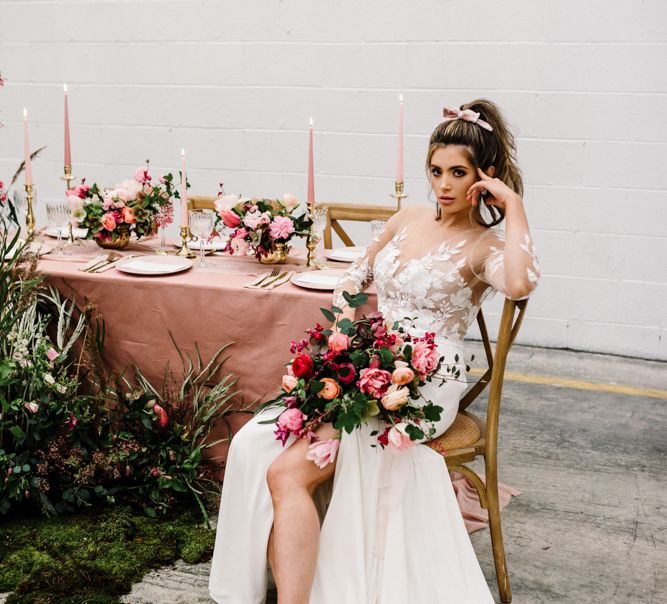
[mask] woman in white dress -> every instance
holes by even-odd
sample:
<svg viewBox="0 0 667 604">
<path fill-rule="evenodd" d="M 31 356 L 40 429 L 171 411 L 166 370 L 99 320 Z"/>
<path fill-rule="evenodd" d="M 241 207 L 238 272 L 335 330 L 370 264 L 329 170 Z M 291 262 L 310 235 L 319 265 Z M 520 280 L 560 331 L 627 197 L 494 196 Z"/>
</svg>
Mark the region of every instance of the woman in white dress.
<svg viewBox="0 0 667 604">
<path fill-rule="evenodd" d="M 276 582 L 279 604 L 478 604 L 494 602 L 467 534 L 446 466 L 439 454 L 422 444 L 397 453 L 388 448 L 371 447 L 379 422 L 374 418 L 351 434 L 343 433 L 337 458 L 323 469 L 307 459 L 308 440 L 288 441 L 286 448 L 273 436 L 274 425 L 258 423 L 277 415 L 274 408 L 255 417 L 233 438 L 228 457 L 209 586 L 212 599 L 221 604 L 260 604 L 266 601 L 268 560 Z M 514 141 L 496 105 L 483 99 L 443 113 L 445 118 L 432 134 L 426 163 L 436 207 L 411 206 L 395 214 L 337 286 L 333 302 L 354 319 L 354 310 L 346 307 L 342 292 L 359 293 L 373 280 L 377 289 L 378 309 L 390 322 L 417 317 L 411 332 L 417 336 L 432 331 L 447 364 L 460 363 L 461 376 L 465 375 L 462 340 L 483 301 L 493 289 L 512 299 L 526 298 L 536 286 L 539 273 L 521 196 L 523 183 L 515 161 Z M 434 381 L 422 388 L 423 395 L 444 409 L 436 428 L 438 437 L 453 423 L 465 383 L 450 380 L 441 388 Z M 313 498 L 334 478 L 322 524 Z M 339 435 L 330 424 L 321 427 L 317 438 L 325 440 Z M 506 218 L 504 235 L 493 228 Z"/>
</svg>

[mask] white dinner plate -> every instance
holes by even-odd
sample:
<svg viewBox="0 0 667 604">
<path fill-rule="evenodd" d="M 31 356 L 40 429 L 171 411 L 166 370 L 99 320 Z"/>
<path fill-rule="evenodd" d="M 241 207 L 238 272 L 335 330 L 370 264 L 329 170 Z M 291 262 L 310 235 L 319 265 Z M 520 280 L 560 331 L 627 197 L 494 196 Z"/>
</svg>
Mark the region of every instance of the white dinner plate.
<svg viewBox="0 0 667 604">
<path fill-rule="evenodd" d="M 165 275 L 180 272 L 191 268 L 193 263 L 189 260 L 184 258 L 173 256 L 139 256 L 119 261 L 115 266 L 119 271 L 132 274 L 143 275 Z"/>
<path fill-rule="evenodd" d="M 292 278 L 291 282 L 297 286 L 309 289 L 324 290 L 333 291 L 344 273 L 344 271 L 338 270 L 320 270 L 306 272 L 296 275 Z"/>
<path fill-rule="evenodd" d="M 222 239 L 217 237 L 209 242 L 205 242 L 203 247 L 204 251 L 223 251 L 227 244 L 227 239 Z M 196 251 L 200 251 L 200 246 L 199 241 L 189 241 L 187 245 L 191 249 Z"/>
<path fill-rule="evenodd" d="M 61 237 L 69 237 L 69 227 L 48 227 L 44 232 L 49 237 L 58 238 L 58 232 L 60 229 Z M 88 233 L 88 229 L 80 228 L 73 228 L 72 230 L 75 238 L 84 239 Z"/>
<path fill-rule="evenodd" d="M 36 241 L 31 243 L 29 247 L 29 251 L 40 256 L 49 253 L 53 248 L 49 245 Z M 7 251 L 4 257 L 5 260 L 12 260 L 16 252 L 18 246 L 21 246 L 24 242 L 21 240 L 17 246 L 12 248 Z"/>
<path fill-rule="evenodd" d="M 326 258 L 333 261 L 351 263 L 357 260 L 363 253 L 365 248 L 363 247 L 347 247 L 343 248 L 337 248 L 327 251 Z"/>
</svg>

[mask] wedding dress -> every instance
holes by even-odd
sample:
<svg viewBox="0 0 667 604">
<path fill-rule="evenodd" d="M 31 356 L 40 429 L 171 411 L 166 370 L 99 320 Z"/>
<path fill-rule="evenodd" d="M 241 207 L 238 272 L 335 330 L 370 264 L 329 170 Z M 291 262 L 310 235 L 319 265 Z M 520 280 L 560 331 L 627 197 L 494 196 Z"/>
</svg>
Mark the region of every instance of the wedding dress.
<svg viewBox="0 0 667 604">
<path fill-rule="evenodd" d="M 494 602 L 475 555 L 456 500 L 447 468 L 441 456 L 422 444 L 398 453 L 371 445 L 378 422 L 372 420 L 351 434 L 343 433 L 328 507 L 322 525 L 316 572 L 310 604 L 484 604 Z M 445 363 L 460 365 L 462 380 L 465 375 L 463 337 L 485 298 L 495 289 L 507 296 L 504 277 L 505 261 L 521 267 L 528 290 L 536 286 L 539 270 L 528 231 L 508 248 L 501 232 L 472 227 L 470 236 L 431 245 L 409 213 L 425 209 L 409 208 L 375 239 L 342 279 L 334 293 L 334 305 L 345 306 L 341 291 L 360 292 L 373 280 L 377 290 L 378 309 L 390 322 L 414 318 L 411 333 L 435 332 L 440 354 L 445 354 Z M 233 439 L 228 457 L 209 586 L 214 601 L 227 604 L 264 604 L 267 587 L 267 543 L 273 520 L 272 501 L 265 477 L 270 464 L 284 450 L 273 434 L 273 426 L 257 422 L 277 415 L 274 409 L 254 417 Z M 423 396 L 444 408 L 436 432 L 440 436 L 455 419 L 465 382 L 452 380 L 440 387 L 435 381 L 422 388 Z"/>
</svg>

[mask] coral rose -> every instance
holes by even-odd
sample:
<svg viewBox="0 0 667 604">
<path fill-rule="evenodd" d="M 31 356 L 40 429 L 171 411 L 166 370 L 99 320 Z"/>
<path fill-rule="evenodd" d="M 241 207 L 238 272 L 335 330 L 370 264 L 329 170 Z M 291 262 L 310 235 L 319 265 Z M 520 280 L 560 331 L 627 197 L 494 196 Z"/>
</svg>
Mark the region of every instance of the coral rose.
<svg viewBox="0 0 667 604">
<path fill-rule="evenodd" d="M 324 384 L 324 388 L 317 393 L 318 396 L 326 400 L 332 400 L 337 397 L 341 393 L 341 389 L 339 385 L 334 379 L 330 378 L 322 378 L 320 381 Z"/>
<path fill-rule="evenodd" d="M 435 370 L 438 364 L 438 360 L 437 351 L 433 345 L 423 341 L 419 341 L 415 345 L 412 352 L 411 363 L 418 373 L 420 379 L 424 379 Z"/>
<path fill-rule="evenodd" d="M 381 400 L 383 407 L 389 411 L 395 411 L 399 409 L 407 403 L 409 395 L 409 391 L 406 387 L 401 387 L 396 384 L 392 384 L 388 389 L 386 393 Z"/>
<path fill-rule="evenodd" d="M 328 345 L 329 349 L 336 353 L 339 353 L 349 348 L 350 341 L 348 336 L 344 334 L 338 332 L 334 332 L 329 336 L 328 341 Z"/>
<path fill-rule="evenodd" d="M 325 466 L 334 462 L 339 448 L 340 442 L 337 438 L 324 441 L 317 441 L 311 444 L 305 458 L 312 461 L 320 468 L 324 468 Z"/>
<path fill-rule="evenodd" d="M 123 207 L 121 213 L 122 211 L 122 220 L 128 224 L 132 224 L 136 223 L 136 219 L 134 213 L 132 209 L 128 207 Z"/>
<path fill-rule="evenodd" d="M 314 365 L 312 357 L 307 354 L 301 354 L 296 357 L 292 363 L 292 371 L 296 377 L 307 379 L 312 376 Z"/>
<path fill-rule="evenodd" d="M 297 378 L 295 376 L 287 374 L 282 377 L 282 388 L 288 393 L 292 391 L 296 386 L 298 382 Z"/>
<path fill-rule="evenodd" d="M 102 217 L 100 222 L 101 222 L 103 228 L 109 231 L 113 231 L 116 227 L 116 222 L 114 214 L 110 212 L 106 212 Z"/>
<path fill-rule="evenodd" d="M 396 367 L 392 374 L 392 383 L 397 385 L 402 386 L 409 383 L 413 381 L 414 377 L 414 372 L 409 367 L 407 363 L 403 361 L 396 361 L 395 363 Z"/>
<path fill-rule="evenodd" d="M 406 432 L 407 425 L 404 421 L 394 425 L 389 431 L 387 438 L 389 446 L 392 450 L 398 452 L 415 446 L 416 444 Z"/>
<path fill-rule="evenodd" d="M 303 427 L 303 423 L 307 416 L 300 410 L 296 408 L 290 408 L 283 412 L 278 418 L 277 423 L 280 428 L 289 432 L 297 432 Z"/>
<path fill-rule="evenodd" d="M 388 387 L 391 379 L 391 375 L 388 371 L 377 368 L 363 368 L 360 373 L 360 378 L 358 382 L 358 386 L 363 393 L 368 394 L 377 399 L 381 399 Z"/>
</svg>

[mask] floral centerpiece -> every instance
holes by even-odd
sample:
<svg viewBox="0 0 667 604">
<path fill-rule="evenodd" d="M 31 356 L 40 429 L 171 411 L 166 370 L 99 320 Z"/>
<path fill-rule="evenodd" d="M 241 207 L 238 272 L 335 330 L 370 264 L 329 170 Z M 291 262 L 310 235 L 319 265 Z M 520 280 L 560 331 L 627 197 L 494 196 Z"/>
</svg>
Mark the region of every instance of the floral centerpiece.
<svg viewBox="0 0 667 604">
<path fill-rule="evenodd" d="M 96 183 L 89 187 L 83 178 L 80 186 L 67 192 L 73 221 L 79 227 L 88 229 L 87 239 L 94 239 L 101 247 L 125 247 L 129 241 L 129 237 L 132 232 L 139 238 L 154 234 L 158 226 L 164 226 L 173 215 L 172 197 L 181 198 L 174 185 L 172 173 L 161 176 L 158 183 L 153 183 L 147 167 L 139 167 L 135 171 L 132 179 L 125 180 L 109 189 L 101 189 Z"/>
<path fill-rule="evenodd" d="M 291 352 L 295 355 L 282 379 L 282 391 L 279 396 L 265 404 L 262 409 L 277 407 L 284 409 L 278 417 L 262 423 L 275 423 L 275 435 L 284 445 L 289 437 L 308 438 L 311 443 L 307 457 L 322 467 L 334 461 L 338 449 L 339 439 L 317 441 L 315 431 L 322 423 L 332 423 L 338 430 L 350 433 L 372 418 L 378 418 L 380 428 L 371 432 L 377 441 L 371 445 L 401 450 L 414 446 L 417 442 L 435 434 L 434 422 L 439 421 L 443 408 L 423 398 L 420 387 L 435 379 L 457 379 L 461 374 L 455 366 L 447 366 L 444 374 L 438 373 L 443 366 L 444 357 L 440 356 L 432 332 L 419 337 L 412 336 L 397 323 L 389 326 L 381 313 L 373 313 L 354 322 L 346 318 L 336 321 L 340 309 L 333 306 L 332 311 L 321 309 L 327 319 L 334 322 L 334 330 L 318 325 L 306 331 L 309 337 L 291 343 Z M 351 295 L 343 293 L 350 307 L 360 306 L 366 299 L 365 294 Z"/>
<path fill-rule="evenodd" d="M 233 255 L 255 255 L 260 261 L 270 259 L 276 254 L 282 254 L 282 262 L 287 259 L 288 242 L 295 236 L 307 236 L 311 223 L 307 210 L 293 195 L 285 194 L 282 200 L 274 199 L 257 199 L 243 200 L 233 195 L 222 195 L 215 202 L 217 215 L 216 226 L 221 224 L 232 230 L 225 250 Z"/>
</svg>

